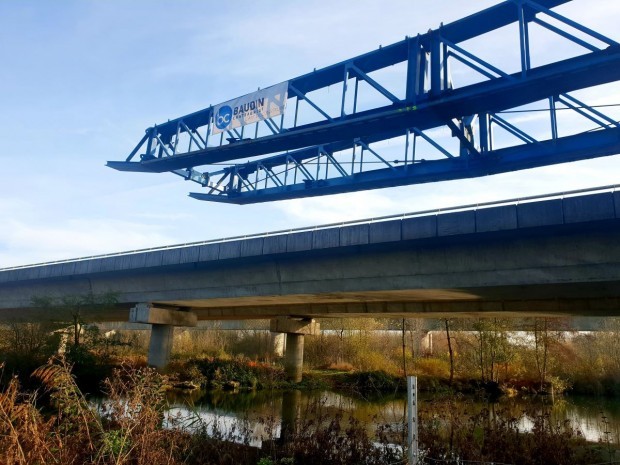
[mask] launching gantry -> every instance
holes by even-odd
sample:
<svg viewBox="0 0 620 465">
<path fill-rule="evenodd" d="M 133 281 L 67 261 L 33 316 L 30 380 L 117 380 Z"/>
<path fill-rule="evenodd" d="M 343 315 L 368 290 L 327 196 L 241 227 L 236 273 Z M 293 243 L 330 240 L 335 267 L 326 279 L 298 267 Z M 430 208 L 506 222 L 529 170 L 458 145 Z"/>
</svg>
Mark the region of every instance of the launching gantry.
<svg viewBox="0 0 620 465">
<path fill-rule="evenodd" d="M 439 28 L 252 93 L 149 128 L 125 161 L 109 161 L 108 166 L 117 170 L 150 173 L 171 172 L 202 187 L 201 192 L 189 194 L 195 199 L 240 204 L 253 203 L 481 176 L 620 153 L 620 130 L 618 119 L 602 112 L 599 107 L 586 103 L 584 96 L 603 95 L 603 86 L 620 80 L 620 44 L 552 10 L 569 0 L 510 0 Z M 573 53 L 542 63 L 536 54 L 541 41 L 539 31 L 546 31 L 572 47 L 556 46 L 556 50 L 572 49 Z M 481 57 L 474 44 L 504 42 L 512 35 L 518 41 L 493 63 Z M 523 117 L 520 112 L 536 112 L 535 124 Z"/>
</svg>

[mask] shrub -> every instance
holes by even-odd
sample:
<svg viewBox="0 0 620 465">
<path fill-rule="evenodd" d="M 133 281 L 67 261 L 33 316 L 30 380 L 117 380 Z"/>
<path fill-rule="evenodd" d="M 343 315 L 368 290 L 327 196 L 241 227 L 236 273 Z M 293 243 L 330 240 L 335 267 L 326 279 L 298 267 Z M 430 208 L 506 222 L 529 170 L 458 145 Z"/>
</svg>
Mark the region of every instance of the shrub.
<svg viewBox="0 0 620 465">
<path fill-rule="evenodd" d="M 108 400 L 99 412 L 85 398 L 75 383 L 68 365 L 62 359 L 56 359 L 39 368 L 33 373 L 44 385 L 50 394 L 52 413 L 45 417 L 37 407 L 41 398 L 34 394 L 26 395 L 19 392 L 19 387 L 16 377 L 9 384 L 8 389 L 0 394 L 0 463 L 14 465 L 41 464 L 129 464 L 142 465 L 167 464 L 172 465 L 183 463 L 177 460 L 184 437 L 177 432 L 162 429 L 161 424 L 164 406 L 160 375 L 150 369 L 116 371 L 113 378 L 107 382 Z"/>
<path fill-rule="evenodd" d="M 58 333 L 53 332 L 59 326 L 48 323 L 11 322 L 0 326 L 0 360 L 3 364 L 4 369 L 2 374 L 6 376 L 6 381 L 10 382 L 13 375 L 18 376 L 20 385 L 32 386 L 29 376 L 36 368 L 45 363 L 48 358 L 55 354 L 58 349 L 61 337 Z"/>
<path fill-rule="evenodd" d="M 420 358 L 416 363 L 416 372 L 420 374 L 420 375 L 424 375 L 442 379 L 449 379 L 450 367 L 448 361 L 435 358 Z"/>
<path fill-rule="evenodd" d="M 285 380 L 284 372 L 282 368 L 263 363 L 256 362 L 242 357 L 227 359 L 204 357 L 206 358 L 195 359 L 188 362 L 188 366 L 197 368 L 204 378 L 204 387 L 209 388 L 222 388 L 231 383 L 238 383 L 239 387 L 252 389 L 268 387 Z"/>
</svg>

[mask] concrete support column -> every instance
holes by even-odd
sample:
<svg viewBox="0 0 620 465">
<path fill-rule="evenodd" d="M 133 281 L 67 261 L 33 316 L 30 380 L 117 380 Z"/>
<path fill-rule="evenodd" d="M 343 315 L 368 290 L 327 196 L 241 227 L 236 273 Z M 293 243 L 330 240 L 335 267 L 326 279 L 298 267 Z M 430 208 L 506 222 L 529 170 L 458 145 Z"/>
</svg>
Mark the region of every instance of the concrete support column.
<svg viewBox="0 0 620 465">
<path fill-rule="evenodd" d="M 429 331 L 429 332 L 426 338 L 426 353 L 429 355 L 433 355 L 433 349 L 434 351 L 433 344 L 433 333 Z"/>
<path fill-rule="evenodd" d="M 131 308 L 129 321 L 135 323 L 144 323 L 152 325 L 147 363 L 151 366 L 161 369 L 165 368 L 170 358 L 173 342 L 174 326 L 197 326 L 197 315 L 190 312 L 174 309 L 153 307 L 149 304 L 141 303 Z"/>
<path fill-rule="evenodd" d="M 421 355 L 432 355 L 433 351 L 433 337 L 431 331 L 423 330 L 419 336 L 418 343 L 417 353 Z"/>
<path fill-rule="evenodd" d="M 319 333 L 319 325 L 314 319 L 298 318 L 280 317 L 270 321 L 270 330 L 275 333 L 286 333 L 286 348 L 284 360 L 285 371 L 288 379 L 294 382 L 298 382 L 302 381 L 303 363 L 304 335 L 315 335 Z"/>
<path fill-rule="evenodd" d="M 151 331 L 148 358 L 148 365 L 158 368 L 165 368 L 169 361 L 172 349 L 173 343 L 174 326 L 170 325 L 153 324 Z"/>
<path fill-rule="evenodd" d="M 294 382 L 301 382 L 302 378 L 303 366 L 304 334 L 286 333 L 286 351 L 284 359 L 284 368 L 288 379 Z"/>
<path fill-rule="evenodd" d="M 270 356 L 273 357 L 280 358 L 284 356 L 285 342 L 285 335 L 281 333 L 271 333 L 270 341 L 271 347 L 271 352 Z"/>
</svg>

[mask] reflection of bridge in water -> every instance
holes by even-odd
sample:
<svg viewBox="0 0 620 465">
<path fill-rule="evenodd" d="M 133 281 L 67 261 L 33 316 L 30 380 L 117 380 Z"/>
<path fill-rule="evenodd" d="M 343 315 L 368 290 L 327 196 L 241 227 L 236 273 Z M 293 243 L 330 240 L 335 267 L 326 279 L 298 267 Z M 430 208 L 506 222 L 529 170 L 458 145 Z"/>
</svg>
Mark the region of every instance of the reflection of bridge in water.
<svg viewBox="0 0 620 465">
<path fill-rule="evenodd" d="M 256 447 L 269 447 L 269 441 L 283 437 L 283 429 L 291 431 L 299 424 L 310 424 L 316 426 L 319 419 L 328 421 L 342 413 L 342 424 L 348 424 L 350 418 L 359 421 L 366 429 L 369 436 L 373 438 L 378 425 L 388 425 L 396 432 L 402 433 L 406 416 L 406 400 L 404 395 L 383 395 L 376 400 L 326 391 L 298 391 L 216 392 L 204 394 L 196 391 L 189 399 L 192 406 L 189 410 L 183 400 L 172 403 L 170 416 L 185 421 L 190 425 L 196 425 L 196 415 L 201 419 L 198 425 L 205 424 L 211 428 L 215 427 L 226 438 L 241 443 L 246 439 L 243 435 L 246 431 L 250 436 L 250 445 Z M 550 399 L 504 398 L 494 403 L 477 398 L 462 397 L 450 400 L 453 407 L 459 410 L 458 404 L 466 405 L 470 416 L 488 408 L 491 417 L 498 411 L 507 412 L 519 421 L 518 426 L 521 431 L 531 431 L 533 425 L 532 418 L 524 415 L 525 411 L 550 414 L 550 422 L 561 424 L 566 420 L 570 420 L 570 426 L 581 432 L 586 440 L 594 442 L 609 440 L 612 444 L 620 444 L 620 417 L 617 400 L 612 399 L 569 397 L 553 404 Z M 422 394 L 420 398 L 420 410 L 431 409 L 429 402 L 437 397 Z"/>
<path fill-rule="evenodd" d="M 403 421 L 405 413 L 405 400 L 402 396 L 386 395 L 375 401 L 349 395 L 327 391 L 304 391 L 296 390 L 270 391 L 241 392 L 217 391 L 205 393 L 198 391 L 180 397 L 172 404 L 167 416 L 171 419 L 169 426 L 173 427 L 175 423 L 196 428 L 206 425 L 209 433 L 219 432 L 225 439 L 240 443 L 248 439 L 251 446 L 269 449 L 271 441 L 284 441 L 286 437 L 292 435 L 300 424 L 314 428 L 327 426 L 330 421 L 342 414 L 341 425 L 348 425 L 351 419 L 360 422 L 371 438 L 379 425 L 389 425 L 402 433 Z M 192 406 L 189 410 L 188 403 Z"/>
</svg>

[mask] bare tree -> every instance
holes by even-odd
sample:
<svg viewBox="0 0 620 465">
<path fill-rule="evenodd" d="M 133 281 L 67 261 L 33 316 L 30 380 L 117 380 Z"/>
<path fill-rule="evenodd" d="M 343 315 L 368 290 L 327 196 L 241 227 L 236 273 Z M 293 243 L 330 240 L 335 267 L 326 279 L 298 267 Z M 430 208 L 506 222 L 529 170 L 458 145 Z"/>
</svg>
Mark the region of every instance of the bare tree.
<svg viewBox="0 0 620 465">
<path fill-rule="evenodd" d="M 451 386 L 454 378 L 454 355 L 452 346 L 452 342 L 450 332 L 450 320 L 446 318 L 444 321 L 447 341 L 449 354 L 450 368 L 450 378 L 449 380 Z"/>
<path fill-rule="evenodd" d="M 564 338 L 565 333 L 568 328 L 566 320 L 559 318 L 534 318 L 532 323 L 534 342 L 534 355 L 540 389 L 543 390 L 546 383 L 550 366 L 555 361 L 550 354 L 550 349 L 555 345 L 559 344 Z"/>
</svg>

